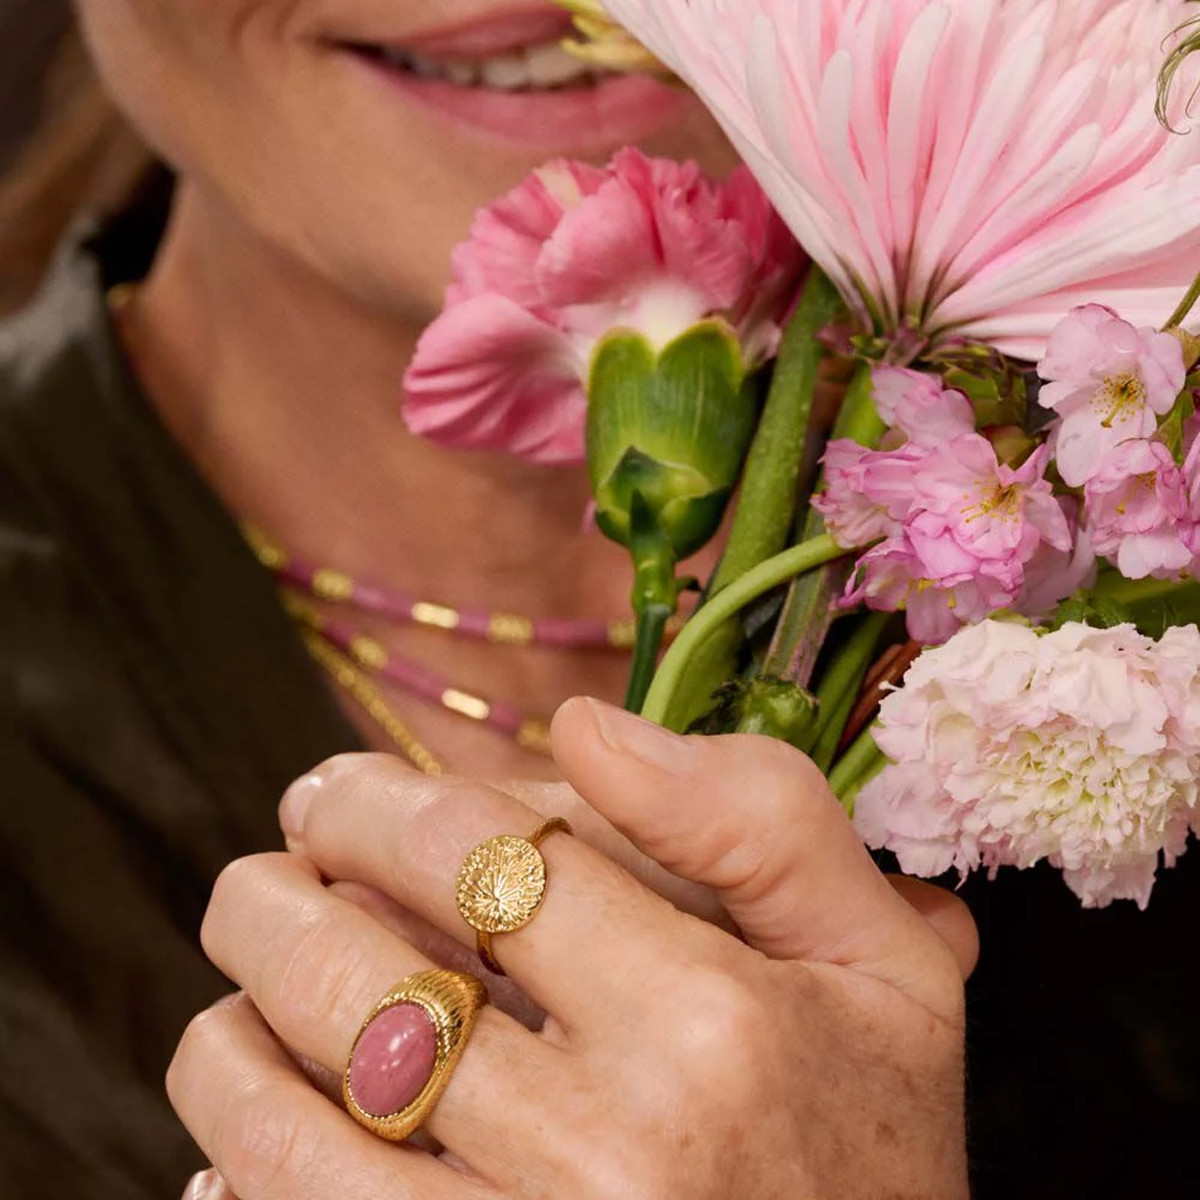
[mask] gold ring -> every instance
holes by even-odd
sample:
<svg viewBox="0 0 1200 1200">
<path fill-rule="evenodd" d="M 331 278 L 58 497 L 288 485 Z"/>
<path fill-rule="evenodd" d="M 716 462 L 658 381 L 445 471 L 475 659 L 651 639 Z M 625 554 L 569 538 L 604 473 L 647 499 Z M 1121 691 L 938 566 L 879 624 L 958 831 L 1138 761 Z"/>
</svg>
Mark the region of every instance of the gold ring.
<svg viewBox="0 0 1200 1200">
<path fill-rule="evenodd" d="M 343 1078 L 343 1097 L 350 1116 L 374 1133 L 390 1141 L 403 1141 L 419 1129 L 434 1109 L 462 1055 L 481 1008 L 488 1002 L 484 986 L 476 977 L 438 968 L 411 976 L 389 991 L 364 1021 L 352 1046 Z"/>
<path fill-rule="evenodd" d="M 545 861 L 538 847 L 553 832 L 573 833 L 570 823 L 561 818 L 553 818 L 546 821 L 527 838 L 506 835 L 490 838 L 474 849 L 464 862 L 457 879 L 456 898 L 460 914 L 477 935 L 477 950 L 484 965 L 495 974 L 505 974 L 492 952 L 492 938 L 495 934 L 515 932 L 528 924 L 540 908 L 547 889 L 547 870 Z"/>
</svg>

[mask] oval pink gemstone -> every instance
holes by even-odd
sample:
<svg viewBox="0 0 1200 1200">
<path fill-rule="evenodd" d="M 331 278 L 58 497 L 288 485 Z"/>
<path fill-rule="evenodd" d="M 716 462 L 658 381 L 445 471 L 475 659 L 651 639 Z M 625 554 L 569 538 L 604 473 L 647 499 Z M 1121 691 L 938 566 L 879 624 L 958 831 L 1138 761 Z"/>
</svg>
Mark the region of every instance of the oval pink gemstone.
<svg viewBox="0 0 1200 1200">
<path fill-rule="evenodd" d="M 437 1051 L 435 1027 L 424 1009 L 414 1004 L 400 1004 L 385 1010 L 370 1023 L 359 1038 L 352 1055 L 348 1074 L 350 1090 L 358 1106 L 372 1116 L 384 1118 L 401 1111 L 416 1099 L 433 1073 Z"/>
</svg>

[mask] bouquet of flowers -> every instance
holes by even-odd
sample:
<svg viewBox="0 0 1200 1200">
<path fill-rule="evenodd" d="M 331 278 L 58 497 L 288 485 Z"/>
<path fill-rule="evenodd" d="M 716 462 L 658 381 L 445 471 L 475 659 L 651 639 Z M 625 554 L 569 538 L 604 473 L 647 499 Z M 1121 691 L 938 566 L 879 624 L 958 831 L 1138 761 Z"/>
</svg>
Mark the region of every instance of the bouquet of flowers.
<svg viewBox="0 0 1200 1200">
<path fill-rule="evenodd" d="M 577 15 L 575 51 L 611 68 L 662 72 L 697 92 L 745 160 L 727 181 L 626 149 L 606 167 L 553 162 L 482 214 L 456 256 L 445 311 L 424 336 L 406 384 L 409 426 L 446 445 L 501 449 L 547 463 L 587 462 L 597 526 L 632 553 L 638 638 L 628 705 L 678 730 L 759 732 L 788 740 L 822 766 L 869 845 L 894 850 L 904 870 L 923 875 L 1050 861 L 1089 907 L 1128 897 L 1145 906 L 1160 862 L 1170 867 L 1200 823 L 1200 416 L 1196 411 L 1200 341 L 1187 330 L 1200 283 L 1200 140 L 1186 131 L 1200 21 L 1183 0 L 584 0 L 560 0 Z M 679 563 L 718 534 L 733 505 L 718 571 L 702 584 L 679 576 Z M 702 591 L 697 610 L 660 662 L 664 628 L 685 588 Z"/>
</svg>

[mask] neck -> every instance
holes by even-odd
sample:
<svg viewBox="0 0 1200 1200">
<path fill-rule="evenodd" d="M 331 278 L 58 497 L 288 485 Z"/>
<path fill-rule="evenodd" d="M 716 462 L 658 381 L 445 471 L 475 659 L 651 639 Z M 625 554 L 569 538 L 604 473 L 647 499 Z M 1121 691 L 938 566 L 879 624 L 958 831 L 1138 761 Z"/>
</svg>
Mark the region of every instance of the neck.
<svg viewBox="0 0 1200 1200">
<path fill-rule="evenodd" d="M 400 416 L 400 384 L 421 324 L 365 305 L 279 251 L 186 183 L 153 272 L 127 316 L 126 333 L 143 382 L 166 424 L 236 518 L 256 524 L 294 553 L 347 572 L 455 605 L 510 609 L 534 614 L 608 616 L 625 610 L 629 581 L 623 552 L 582 527 L 588 492 L 583 469 L 547 469 L 500 456 L 446 453 L 409 435 Z"/>
</svg>

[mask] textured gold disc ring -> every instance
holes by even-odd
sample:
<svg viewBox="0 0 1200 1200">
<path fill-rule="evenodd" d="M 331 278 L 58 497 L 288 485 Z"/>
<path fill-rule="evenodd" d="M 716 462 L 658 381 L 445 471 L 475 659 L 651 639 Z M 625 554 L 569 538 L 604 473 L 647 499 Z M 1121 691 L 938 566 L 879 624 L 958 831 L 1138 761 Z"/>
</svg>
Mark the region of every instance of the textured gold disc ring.
<svg viewBox="0 0 1200 1200">
<path fill-rule="evenodd" d="M 530 922 L 544 901 L 547 885 L 547 868 L 538 846 L 553 832 L 573 833 L 570 824 L 562 818 L 551 818 L 526 838 L 507 835 L 490 838 L 470 853 L 459 872 L 456 889 L 456 898 L 459 911 L 469 926 L 476 931 L 478 953 L 485 966 L 496 974 L 504 974 L 492 951 L 492 935 L 517 931 Z"/>
<path fill-rule="evenodd" d="M 464 1051 L 481 1008 L 487 1003 L 487 991 L 476 977 L 444 969 L 432 969 L 404 979 L 383 997 L 363 1022 L 351 1050 L 343 1078 L 343 1098 L 350 1116 L 374 1133 L 390 1141 L 403 1141 L 419 1129 L 433 1111 Z"/>
</svg>

